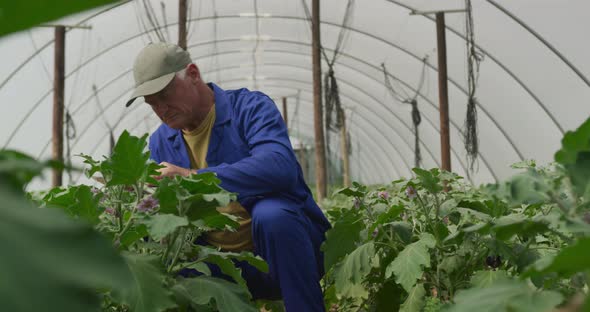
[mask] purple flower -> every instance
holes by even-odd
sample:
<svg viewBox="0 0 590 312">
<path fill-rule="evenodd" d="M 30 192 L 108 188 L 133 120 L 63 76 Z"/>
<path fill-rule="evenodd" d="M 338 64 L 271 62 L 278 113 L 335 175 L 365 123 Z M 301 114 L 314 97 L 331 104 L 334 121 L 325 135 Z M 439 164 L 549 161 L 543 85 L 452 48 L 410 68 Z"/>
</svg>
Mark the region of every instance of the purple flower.
<svg viewBox="0 0 590 312">
<path fill-rule="evenodd" d="M 407 196 L 409 199 L 413 199 L 417 197 L 417 191 L 412 186 L 408 186 L 405 191 Z"/>
<path fill-rule="evenodd" d="M 447 225 L 449 224 L 449 217 L 447 216 L 445 216 L 442 220 L 443 223 Z"/>
<path fill-rule="evenodd" d="M 361 204 L 361 200 L 357 197 L 355 197 L 353 201 L 354 208 L 356 209 L 360 209 Z"/>
<path fill-rule="evenodd" d="M 118 217 L 119 216 L 116 210 L 116 209 L 109 207 L 105 209 L 104 212 L 115 217 Z"/>
<path fill-rule="evenodd" d="M 389 193 L 386 191 L 380 191 L 378 194 L 379 197 L 386 200 L 389 198 Z"/>
<path fill-rule="evenodd" d="M 375 238 L 377 237 L 379 233 L 379 229 L 378 228 L 374 228 L 376 229 L 372 232 L 372 237 Z"/>
<path fill-rule="evenodd" d="M 149 196 L 141 201 L 137 206 L 137 210 L 141 212 L 150 212 L 154 210 L 159 204 L 158 200 L 151 196 Z"/>
<path fill-rule="evenodd" d="M 92 194 L 96 195 L 100 193 L 100 190 L 99 189 L 95 187 L 91 187 L 90 189 Z"/>
<path fill-rule="evenodd" d="M 405 213 L 401 213 L 400 216 L 403 221 L 407 221 L 408 217 L 409 216 Z"/>
</svg>

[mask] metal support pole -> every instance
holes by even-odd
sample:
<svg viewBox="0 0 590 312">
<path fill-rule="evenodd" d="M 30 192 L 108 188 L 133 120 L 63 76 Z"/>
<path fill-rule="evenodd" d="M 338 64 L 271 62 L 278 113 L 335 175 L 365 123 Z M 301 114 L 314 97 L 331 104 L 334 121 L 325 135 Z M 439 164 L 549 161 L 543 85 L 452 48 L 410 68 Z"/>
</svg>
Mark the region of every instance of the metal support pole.
<svg viewBox="0 0 590 312">
<path fill-rule="evenodd" d="M 53 145 L 52 152 L 52 159 L 63 163 L 63 144 L 64 104 L 65 70 L 65 26 L 55 26 L 55 33 L 54 58 L 54 75 L 53 106 L 52 141 Z M 52 186 L 57 187 L 62 185 L 62 175 L 63 171 L 61 169 L 55 168 L 52 174 Z"/>
<path fill-rule="evenodd" d="M 313 71 L 314 109 L 314 125 L 316 169 L 316 177 L 317 201 L 320 202 L 326 197 L 326 162 L 324 136 L 323 120 L 322 97 L 321 72 L 320 29 L 320 9 L 319 0 L 312 0 L 312 49 Z"/>
<path fill-rule="evenodd" d="M 341 116 L 341 130 L 340 135 L 342 160 L 343 172 L 343 183 L 344 187 L 350 187 L 351 183 L 350 182 L 350 175 L 349 154 L 348 139 L 346 123 L 346 117 L 344 111 Z"/>
<path fill-rule="evenodd" d="M 178 46 L 185 50 L 187 49 L 187 0 L 179 0 L 179 12 L 178 35 Z"/>
<path fill-rule="evenodd" d="M 288 132 L 289 127 L 288 126 L 288 118 L 287 103 L 287 99 L 288 98 L 284 97 L 282 99 L 283 117 L 285 125 Z"/>
<path fill-rule="evenodd" d="M 447 68 L 446 43 L 445 24 L 444 13 L 436 13 L 437 40 L 438 60 L 439 95 L 440 109 L 440 124 L 441 146 L 441 160 L 442 170 L 451 171 L 450 144 L 449 122 L 448 95 Z"/>
</svg>

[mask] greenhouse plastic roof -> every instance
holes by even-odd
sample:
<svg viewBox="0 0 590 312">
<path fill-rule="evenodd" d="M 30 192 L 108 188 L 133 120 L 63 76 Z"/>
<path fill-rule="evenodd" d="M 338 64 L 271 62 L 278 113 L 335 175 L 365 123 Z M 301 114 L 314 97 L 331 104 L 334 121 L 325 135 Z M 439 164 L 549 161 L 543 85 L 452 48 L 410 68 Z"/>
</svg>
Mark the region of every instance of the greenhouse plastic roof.
<svg viewBox="0 0 590 312">
<path fill-rule="evenodd" d="M 590 116 L 590 43 L 585 32 L 590 28 L 590 1 L 584 0 L 474 0 L 472 4 L 476 46 L 483 53 L 476 95 L 478 102 L 479 155 L 474 173 L 468 176 L 476 184 L 501 180 L 515 173 L 510 164 L 526 159 L 534 159 L 541 163 L 551 162 L 565 131 L 575 129 Z M 440 143 L 438 97 L 438 72 L 434 15 L 409 15 L 413 11 L 464 9 L 465 1 L 357 0 L 353 4 L 344 44 L 334 66 L 343 105 L 346 111 L 352 147 L 351 172 L 353 179 L 366 183 L 379 183 L 410 176 L 414 161 L 414 137 L 410 106 L 393 97 L 387 89 L 381 64 L 385 64 L 394 87 L 401 94 L 416 95 L 422 118 L 420 133 L 423 167 L 440 167 Z M 268 93 L 280 107 L 282 97 L 287 97 L 291 136 L 313 147 L 313 92 L 310 24 L 301 0 L 190 0 L 188 49 L 205 78 L 227 89 L 246 87 Z M 109 128 L 113 126 L 116 137 L 125 129 L 137 135 L 155 130 L 160 122 L 147 105 L 137 103 L 129 108 L 123 106 L 133 87 L 132 64 L 137 52 L 149 42 L 159 40 L 146 15 L 146 3 L 152 5 L 151 18 L 159 20 L 161 36 L 172 42 L 177 42 L 178 1 L 145 1 L 124 2 L 71 16 L 53 23 L 90 25 L 92 29 L 70 29 L 66 35 L 66 109 L 72 117 L 70 155 L 84 153 L 99 158 L 109 151 Z M 0 101 L 6 110 L 0 116 L 1 146 L 20 150 L 43 159 L 50 158 L 53 70 L 53 29 L 38 27 L 0 39 Z M 467 104 L 467 59 L 465 35 L 465 13 L 447 13 L 446 20 L 452 170 L 466 177 L 468 167 L 462 136 Z M 341 30 L 348 0 L 322 0 L 321 5 L 321 41 L 327 55 L 332 56 Z M 338 135 L 331 135 L 331 151 L 339 151 Z M 424 83 L 420 84 L 424 57 L 426 61 Z M 329 69 L 323 59 L 323 74 Z M 74 158 L 74 164 L 81 164 L 81 159 Z M 75 172 L 72 183 L 80 179 Z"/>
</svg>

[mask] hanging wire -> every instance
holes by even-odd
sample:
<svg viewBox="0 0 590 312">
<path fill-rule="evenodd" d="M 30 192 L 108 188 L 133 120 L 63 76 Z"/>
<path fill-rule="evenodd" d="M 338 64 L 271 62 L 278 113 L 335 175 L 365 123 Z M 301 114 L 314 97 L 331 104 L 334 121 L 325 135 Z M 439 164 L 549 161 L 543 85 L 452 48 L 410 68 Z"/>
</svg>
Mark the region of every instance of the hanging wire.
<svg viewBox="0 0 590 312">
<path fill-rule="evenodd" d="M 72 90 L 70 94 L 67 106 L 68 109 L 71 108 L 75 95 L 78 90 L 78 85 L 82 80 L 80 77 L 82 70 L 77 70 L 73 78 Z M 87 43 L 90 32 L 85 32 L 82 39 L 82 43 L 80 46 L 80 50 L 79 55 L 78 64 L 75 68 L 80 68 L 81 65 L 88 49 L 88 45 Z M 85 75 L 83 78 L 87 77 Z M 96 71 L 95 74 L 96 76 Z"/>
<path fill-rule="evenodd" d="M 45 72 L 50 83 L 53 83 L 52 79 L 52 75 L 50 74 L 48 69 L 43 59 L 41 54 L 38 54 L 39 60 Z M 32 34 L 31 30 L 29 29 L 27 32 L 29 36 L 31 43 L 35 51 L 39 50 L 38 49 L 38 48 Z"/>
<path fill-rule="evenodd" d="M 328 71 L 324 77 L 324 116 L 325 140 L 326 144 L 328 168 L 331 168 L 332 151 L 330 147 L 331 135 L 339 131 L 342 127 L 344 115 L 344 111 L 341 104 L 337 80 L 335 76 L 334 65 L 337 59 L 340 55 L 346 44 L 349 34 L 349 30 L 354 14 L 354 0 L 348 0 L 346 8 L 332 57 L 330 58 L 327 54 L 320 41 L 319 44 L 321 53 L 328 66 Z M 312 20 L 310 11 L 305 0 L 301 0 L 308 23 L 311 27 Z M 332 181 L 331 170 L 327 170 L 328 177 L 328 181 Z"/>
<path fill-rule="evenodd" d="M 144 32 L 148 35 L 150 42 L 154 42 L 154 41 L 149 33 L 153 31 L 156 37 L 157 41 L 161 42 L 165 42 L 167 40 L 164 36 L 161 31 L 161 27 L 157 18 L 154 10 L 149 0 L 141 0 L 143 7 L 138 6 L 138 11 L 135 11 L 141 22 L 141 26 L 143 27 Z M 147 18 L 147 23 L 151 26 L 151 30 L 147 27 L 146 22 Z M 142 7 L 144 11 L 142 13 Z"/>
<path fill-rule="evenodd" d="M 112 155 L 115 143 L 114 134 L 114 128 L 108 121 L 104 113 L 104 110 L 99 98 L 97 88 L 95 84 L 93 84 L 92 87 L 94 96 L 96 100 L 97 106 L 100 110 L 99 116 L 100 115 L 106 128 L 108 129 L 110 137 L 109 140 L 109 155 Z"/>
<path fill-rule="evenodd" d="M 213 2 L 211 3 L 214 17 L 213 25 L 212 29 L 213 35 L 212 55 L 214 56 L 211 59 L 209 67 L 212 69 L 215 69 L 219 67 L 218 45 L 217 44 L 218 36 L 218 32 L 217 28 L 218 24 L 218 13 L 216 8 L 216 4 L 215 0 L 210 0 Z M 220 71 L 215 71 L 215 81 L 220 81 Z M 203 2 L 198 2 L 201 3 Z"/>
<path fill-rule="evenodd" d="M 252 71 L 253 85 L 255 90 L 259 89 L 258 88 L 257 78 L 258 64 L 258 59 L 260 43 L 260 20 L 258 16 L 258 0 L 253 1 L 254 8 L 255 22 L 256 36 L 255 45 L 252 51 L 253 73 Z"/>
<path fill-rule="evenodd" d="M 354 0 L 348 0 L 345 12 L 335 48 L 331 59 L 326 52 L 321 43 L 320 44 L 320 50 L 328 66 L 328 71 L 324 77 L 324 104 L 325 108 L 324 112 L 325 124 L 325 128 L 329 130 L 336 131 L 340 129 L 342 123 L 343 111 L 341 104 L 338 88 L 337 80 L 335 76 L 334 65 L 337 59 L 340 55 L 345 46 L 350 32 L 349 30 L 354 14 Z M 305 0 L 301 0 L 309 25 L 311 25 L 311 14 Z M 327 131 L 327 136 L 330 136 L 330 131 Z"/>
<path fill-rule="evenodd" d="M 475 96 L 479 75 L 480 63 L 483 59 L 483 54 L 476 50 L 474 34 L 474 24 L 473 20 L 471 0 L 465 0 L 466 14 L 466 31 L 467 69 L 468 91 L 467 113 L 464 126 L 465 130 L 463 134 L 465 147 L 467 152 L 467 160 L 469 164 L 469 170 L 473 172 L 478 153 L 477 117 L 477 109 L 476 111 L 477 99 Z"/>
<path fill-rule="evenodd" d="M 77 134 L 75 124 L 69 110 L 66 110 L 66 118 L 65 122 L 66 126 L 65 128 L 66 132 L 66 159 L 65 161 L 67 170 L 68 178 L 68 182 L 71 183 L 72 181 L 72 174 L 71 170 L 72 166 L 71 157 L 71 143 L 70 145 L 71 140 L 75 139 Z"/>
<path fill-rule="evenodd" d="M 421 122 L 421 115 L 418 107 L 418 103 L 417 99 L 425 83 L 426 74 L 426 70 L 428 62 L 428 54 L 422 60 L 423 64 L 419 81 L 415 94 L 410 98 L 403 88 L 399 88 L 404 95 L 397 91 L 390 79 L 390 75 L 384 63 L 381 64 L 384 76 L 384 83 L 391 96 L 399 102 L 403 104 L 409 104 L 413 107 L 411 113 L 413 126 L 415 139 L 414 150 L 414 154 L 415 158 L 414 165 L 417 169 L 421 167 L 422 157 L 420 147 L 419 130 L 419 126 Z"/>
<path fill-rule="evenodd" d="M 166 14 L 166 7 L 163 1 L 160 2 L 161 7 L 162 17 L 164 25 L 164 28 L 166 32 L 166 36 L 169 43 L 170 42 L 171 38 L 169 31 L 167 19 Z"/>
<path fill-rule="evenodd" d="M 192 23 L 192 2 L 191 0 L 187 0 L 187 27 L 186 25 L 187 33 L 187 47 L 189 42 L 192 34 L 191 27 L 193 26 Z M 199 1 L 200 5 L 203 1 Z"/>
<path fill-rule="evenodd" d="M 151 4 L 151 0 L 143 0 L 143 5 L 145 10 L 145 14 L 157 37 L 160 42 L 165 41 L 166 41 L 164 36 L 162 32 L 161 31 L 161 27 L 157 18 L 154 10 L 152 5 Z"/>
<path fill-rule="evenodd" d="M 143 17 L 143 15 L 139 1 L 137 1 L 134 6 L 136 19 L 138 23 L 138 25 L 143 31 L 143 32 L 147 37 L 147 42 L 144 41 L 144 44 L 147 44 L 148 42 L 152 42 L 156 41 L 152 39 L 151 32 L 147 26 Z"/>
</svg>

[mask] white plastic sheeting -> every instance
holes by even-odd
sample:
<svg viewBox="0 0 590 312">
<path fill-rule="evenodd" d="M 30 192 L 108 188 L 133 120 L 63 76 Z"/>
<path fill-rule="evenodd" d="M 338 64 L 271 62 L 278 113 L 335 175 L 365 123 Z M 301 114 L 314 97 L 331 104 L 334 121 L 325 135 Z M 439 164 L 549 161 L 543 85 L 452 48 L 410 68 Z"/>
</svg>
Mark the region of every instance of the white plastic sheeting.
<svg viewBox="0 0 590 312">
<path fill-rule="evenodd" d="M 476 45 L 486 57 L 481 64 L 477 93 L 480 152 L 475 171 L 469 178 L 476 184 L 502 179 L 514 173 L 509 164 L 525 159 L 535 159 L 542 163 L 551 161 L 565 131 L 575 128 L 590 116 L 590 43 L 585 32 L 590 26 L 590 2 L 586 0 L 472 0 Z M 464 8 L 464 0 L 430 1 L 356 0 L 343 49 L 334 66 L 347 116 L 353 150 L 351 162 L 353 179 L 366 183 L 379 183 L 410 175 L 414 160 L 414 138 L 409 105 L 401 104 L 390 95 L 385 87 L 381 63 L 385 64 L 398 91 L 412 95 L 419 92 L 418 101 L 422 116 L 420 136 L 424 167 L 438 167 L 440 163 L 436 30 L 433 15 L 409 15 L 412 10 L 423 11 Z M 301 0 L 190 0 L 188 49 L 206 80 L 215 82 L 225 89 L 246 87 L 263 91 L 275 99 L 280 108 L 280 97 L 287 97 L 291 134 L 313 146 L 313 96 L 310 25 Z M 123 106 L 133 87 L 131 68 L 135 55 L 148 42 L 158 40 L 146 16 L 145 1 L 136 0 L 68 17 L 55 23 L 92 25 L 92 30 L 72 29 L 66 33 L 66 106 L 74 121 L 76 136 L 69 142 L 72 155 L 83 153 L 99 158 L 109 151 L 108 127 L 113 127 L 116 137 L 125 129 L 137 135 L 153 131 L 160 122 L 147 105 L 137 101 L 130 109 Z M 0 39 L 0 102 L 4 110 L 0 117 L 0 144 L 45 159 L 50 157 L 53 63 L 53 28 L 34 28 Z M 468 167 L 461 133 L 466 113 L 467 93 L 465 13 L 448 13 L 446 19 L 452 158 L 452 170 L 466 177 Z M 340 32 L 347 0 L 322 0 L 321 5 L 321 39 L 327 55 L 332 55 Z M 159 31 L 171 42 L 177 42 L 177 1 L 153 1 L 153 17 L 163 26 Z M 424 57 L 428 57 L 424 85 L 418 90 Z M 339 155 L 338 134 L 331 136 L 331 150 Z M 74 174 L 72 182 L 78 181 L 78 174 Z M 82 161 L 73 157 L 74 165 Z"/>
</svg>

